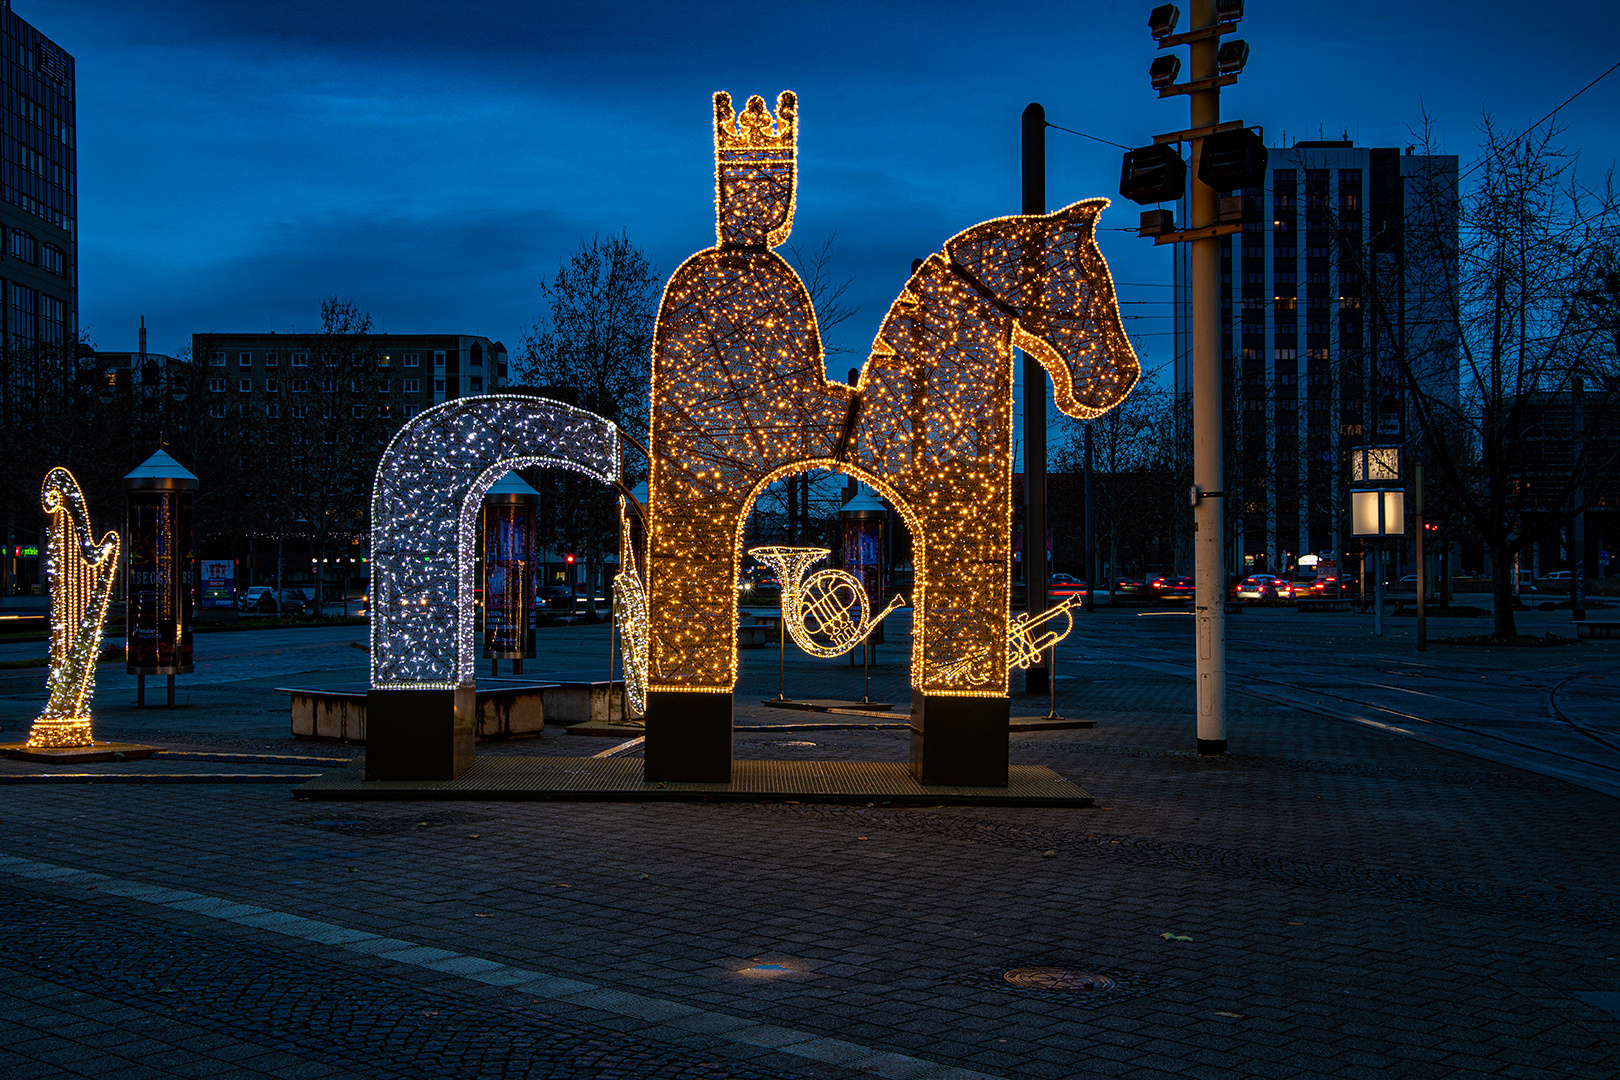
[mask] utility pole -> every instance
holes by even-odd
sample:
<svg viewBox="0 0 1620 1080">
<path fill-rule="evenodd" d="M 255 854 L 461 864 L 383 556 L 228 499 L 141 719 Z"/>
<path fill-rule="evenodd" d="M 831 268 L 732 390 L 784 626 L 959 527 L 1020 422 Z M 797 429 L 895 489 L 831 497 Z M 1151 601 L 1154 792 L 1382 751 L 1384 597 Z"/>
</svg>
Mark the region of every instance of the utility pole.
<svg viewBox="0 0 1620 1080">
<path fill-rule="evenodd" d="M 1023 357 L 1025 530 L 1023 560 L 1026 588 L 1026 607 L 1032 624 L 1047 608 L 1048 590 L 1046 488 L 1046 383 L 1047 375 L 1040 360 L 1026 352 Z M 1031 102 L 1022 113 L 1022 214 L 1037 215 L 1046 213 L 1046 170 L 1045 137 L 1047 124 L 1043 105 Z M 1050 690 L 1050 668 L 1045 653 L 1026 670 L 1026 694 L 1047 694 Z"/>
<path fill-rule="evenodd" d="M 1178 231 L 1170 210 L 1144 211 L 1139 235 L 1155 237 L 1155 244 L 1190 243 L 1192 351 L 1193 486 L 1190 493 L 1194 527 L 1197 753 L 1221 755 L 1227 751 L 1225 643 L 1227 552 L 1225 541 L 1222 382 L 1220 346 L 1220 256 L 1223 236 L 1242 231 L 1240 200 L 1223 209 L 1220 192 L 1260 186 L 1264 182 L 1267 156 L 1262 137 L 1238 121 L 1220 122 L 1219 87 L 1234 84 L 1248 59 L 1248 44 L 1238 39 L 1221 42 L 1243 16 L 1242 0 L 1190 0 L 1190 30 L 1175 33 L 1180 10 L 1170 3 L 1155 7 L 1149 15 L 1149 29 L 1160 50 L 1186 45 L 1190 47 L 1189 80 L 1177 85 L 1181 62 L 1172 54 L 1160 55 L 1149 67 L 1150 82 L 1162 98 L 1185 94 L 1190 102 L 1190 129 L 1154 136 L 1154 145 L 1127 152 L 1122 169 L 1121 194 L 1143 205 L 1173 201 L 1187 195 L 1188 219 Z M 1192 145 L 1192 176 L 1188 190 L 1187 166 L 1173 147 L 1183 142 Z"/>
<path fill-rule="evenodd" d="M 1197 690 L 1197 751 L 1208 756 L 1226 753 L 1225 572 L 1224 456 L 1219 322 L 1220 302 L 1220 238 L 1210 237 L 1191 242 L 1191 295 L 1193 338 L 1193 379 L 1194 481 L 1199 493 L 1194 502 L 1195 623 Z M 1189 228 L 1218 224 L 1218 193 L 1197 178 L 1196 167 L 1189 194 Z M 1193 83 L 1216 79 L 1219 38 L 1212 33 L 1190 44 L 1190 78 Z M 1190 126 L 1194 129 L 1214 127 L 1220 121 L 1219 88 L 1213 85 L 1190 93 Z M 1215 26 L 1215 0 L 1194 0 L 1190 5 L 1192 31 Z M 1202 151 L 1202 139 L 1194 142 L 1195 162 Z"/>
</svg>

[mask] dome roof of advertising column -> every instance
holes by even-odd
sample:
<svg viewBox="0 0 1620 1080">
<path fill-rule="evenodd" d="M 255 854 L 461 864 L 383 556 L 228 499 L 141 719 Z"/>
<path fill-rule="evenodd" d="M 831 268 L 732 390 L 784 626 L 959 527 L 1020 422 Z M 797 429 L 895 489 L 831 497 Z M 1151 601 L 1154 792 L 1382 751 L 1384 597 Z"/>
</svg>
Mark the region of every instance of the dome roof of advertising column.
<svg viewBox="0 0 1620 1080">
<path fill-rule="evenodd" d="M 124 477 L 124 486 L 128 489 L 140 489 L 144 488 L 193 490 L 198 487 L 198 477 L 181 465 L 164 451 L 159 450 Z"/>
</svg>

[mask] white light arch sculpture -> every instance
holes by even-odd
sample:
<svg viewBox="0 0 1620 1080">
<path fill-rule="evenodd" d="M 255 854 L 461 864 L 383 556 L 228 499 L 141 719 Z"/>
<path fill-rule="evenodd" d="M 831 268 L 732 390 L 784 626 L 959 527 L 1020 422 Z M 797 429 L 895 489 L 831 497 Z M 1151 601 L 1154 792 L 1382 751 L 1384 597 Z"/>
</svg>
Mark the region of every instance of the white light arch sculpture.
<svg viewBox="0 0 1620 1080">
<path fill-rule="evenodd" d="M 517 395 L 491 395 L 453 400 L 427 410 L 399 429 L 379 462 L 372 501 L 371 564 L 372 601 L 371 686 L 375 689 L 452 689 L 473 684 L 475 669 L 473 633 L 474 567 L 471 544 L 483 495 L 508 470 L 536 465 L 565 468 L 614 486 L 622 474 L 617 426 L 598 415 L 549 399 Z"/>
</svg>

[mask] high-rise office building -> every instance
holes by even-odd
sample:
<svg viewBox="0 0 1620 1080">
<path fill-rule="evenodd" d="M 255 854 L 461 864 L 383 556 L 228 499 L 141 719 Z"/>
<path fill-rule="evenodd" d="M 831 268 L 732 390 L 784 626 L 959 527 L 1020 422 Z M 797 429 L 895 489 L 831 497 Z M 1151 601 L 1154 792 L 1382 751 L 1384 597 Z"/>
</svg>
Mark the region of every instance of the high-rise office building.
<svg viewBox="0 0 1620 1080">
<path fill-rule="evenodd" d="M 1455 395 L 1458 375 L 1457 335 L 1443 282 L 1456 280 L 1457 158 L 1354 146 L 1348 141 L 1318 141 L 1271 149 L 1265 187 L 1242 190 L 1243 232 L 1223 238 L 1221 351 L 1224 373 L 1227 522 L 1234 540 L 1232 571 L 1284 571 L 1306 553 L 1343 552 L 1348 541 L 1347 453 L 1358 444 L 1404 444 L 1411 439 L 1401 359 L 1420 371 L 1427 392 Z M 1191 391 L 1190 245 L 1178 245 L 1175 266 L 1175 390 L 1182 401 Z M 1454 233 L 1450 244 L 1430 242 L 1449 220 Z"/>
<path fill-rule="evenodd" d="M 4 230 L 4 250 L 0 257 L 0 275 L 4 292 L 3 334 L 9 353 L 30 352 L 35 344 L 58 349 L 74 344 L 78 331 L 75 74 L 75 59 L 12 11 L 8 0 L 0 0 L 0 116 L 4 118 L 3 153 L 0 157 L 0 224 Z"/>
</svg>

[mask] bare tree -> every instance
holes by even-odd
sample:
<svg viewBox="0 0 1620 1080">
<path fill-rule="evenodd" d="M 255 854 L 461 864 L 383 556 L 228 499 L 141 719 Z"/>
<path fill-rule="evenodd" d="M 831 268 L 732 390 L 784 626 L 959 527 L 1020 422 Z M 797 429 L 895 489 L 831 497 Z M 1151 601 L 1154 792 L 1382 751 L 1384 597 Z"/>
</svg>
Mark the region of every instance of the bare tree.
<svg viewBox="0 0 1620 1080">
<path fill-rule="evenodd" d="M 582 241 L 578 250 L 560 266 L 554 279 L 539 286 L 550 310 L 525 336 L 515 369 L 523 384 L 566 389 L 581 406 L 613 422 L 637 439 L 644 439 L 648 424 L 650 352 L 659 295 L 658 273 L 626 233 Z M 572 474 L 555 474 L 541 478 L 549 506 L 556 507 L 555 543 L 572 548 L 586 566 L 588 611 L 595 615 L 595 592 L 588 584 L 617 544 L 617 519 L 614 505 L 600 485 Z"/>
<path fill-rule="evenodd" d="M 1601 426 L 1620 396 L 1620 352 L 1616 338 L 1620 209 L 1610 172 L 1595 189 L 1581 182 L 1574 157 L 1559 144 L 1557 127 L 1512 136 L 1486 116 L 1474 187 L 1461 200 L 1458 218 L 1451 217 L 1447 175 L 1419 177 L 1403 227 L 1408 255 L 1404 320 L 1386 284 L 1396 269 L 1378 266 L 1376 242 L 1368 274 L 1368 300 L 1377 351 L 1395 361 L 1432 484 L 1445 504 L 1483 543 L 1492 560 L 1496 635 L 1515 634 L 1513 568 L 1517 557 L 1541 536 L 1565 526 L 1591 500 L 1580 493 L 1616 461 L 1613 440 L 1580 439 L 1557 469 L 1545 468 L 1545 449 L 1579 407 L 1587 428 Z M 1433 142 L 1426 123 L 1420 140 Z"/>
</svg>

